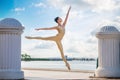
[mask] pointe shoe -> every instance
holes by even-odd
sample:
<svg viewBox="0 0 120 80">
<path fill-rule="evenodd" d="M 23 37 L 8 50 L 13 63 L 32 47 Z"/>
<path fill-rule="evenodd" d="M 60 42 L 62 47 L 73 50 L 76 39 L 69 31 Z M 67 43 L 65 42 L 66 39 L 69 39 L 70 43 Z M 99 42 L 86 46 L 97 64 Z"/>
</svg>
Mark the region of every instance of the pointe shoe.
<svg viewBox="0 0 120 80">
<path fill-rule="evenodd" d="M 66 63 L 66 66 L 70 72 L 71 69 L 69 63 Z"/>
<path fill-rule="evenodd" d="M 32 37 L 26 36 L 25 37 L 25 38 L 30 39 L 32 39 Z"/>
</svg>

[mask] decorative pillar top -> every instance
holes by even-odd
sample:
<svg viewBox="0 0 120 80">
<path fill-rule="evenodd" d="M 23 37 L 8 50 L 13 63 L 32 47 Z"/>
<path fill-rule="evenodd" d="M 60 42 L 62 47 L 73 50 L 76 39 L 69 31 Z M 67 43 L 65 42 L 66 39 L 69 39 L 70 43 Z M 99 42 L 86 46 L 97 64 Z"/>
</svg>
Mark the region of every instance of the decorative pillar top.
<svg viewBox="0 0 120 80">
<path fill-rule="evenodd" d="M 101 38 L 116 38 L 114 37 L 119 38 L 120 34 L 119 30 L 115 27 L 113 26 L 104 26 L 96 33 L 96 37 Z"/>
<path fill-rule="evenodd" d="M 0 32 L 21 32 L 24 28 L 21 23 L 17 20 L 12 18 L 6 18 L 0 21 Z"/>
<path fill-rule="evenodd" d="M 113 26 L 103 26 L 100 30 L 99 32 L 106 32 L 104 33 L 108 32 L 110 33 L 113 32 L 119 32 L 117 28 Z"/>
</svg>

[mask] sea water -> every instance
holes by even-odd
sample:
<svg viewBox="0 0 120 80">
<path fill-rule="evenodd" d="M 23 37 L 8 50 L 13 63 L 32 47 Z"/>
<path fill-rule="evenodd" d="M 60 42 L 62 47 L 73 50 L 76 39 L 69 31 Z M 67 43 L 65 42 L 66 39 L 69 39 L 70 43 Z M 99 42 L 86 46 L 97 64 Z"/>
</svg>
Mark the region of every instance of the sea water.
<svg viewBox="0 0 120 80">
<path fill-rule="evenodd" d="M 46 69 L 66 69 L 66 67 L 63 61 L 22 61 L 21 65 L 23 69 L 24 68 L 29 68 L 40 69 L 38 68 L 43 69 L 41 68 Z M 77 69 L 78 70 L 95 70 L 96 68 L 96 61 L 68 61 L 70 65 L 72 70 L 76 69 L 75 70 Z"/>
</svg>

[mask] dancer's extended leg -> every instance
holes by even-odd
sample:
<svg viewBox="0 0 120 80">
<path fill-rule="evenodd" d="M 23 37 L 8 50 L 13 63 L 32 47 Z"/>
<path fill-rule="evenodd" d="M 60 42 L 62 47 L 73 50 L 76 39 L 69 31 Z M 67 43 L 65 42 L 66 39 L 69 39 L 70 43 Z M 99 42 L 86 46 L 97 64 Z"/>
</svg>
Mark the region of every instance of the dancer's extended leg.
<svg viewBox="0 0 120 80">
<path fill-rule="evenodd" d="M 25 38 L 29 39 L 33 39 L 42 40 L 49 40 L 54 41 L 58 38 L 56 36 L 46 37 L 36 37 L 26 36 Z"/>
<path fill-rule="evenodd" d="M 56 43 L 58 47 L 61 54 L 61 56 L 66 65 L 68 69 L 69 70 L 70 70 L 70 66 L 66 59 L 65 58 L 63 51 L 63 47 L 62 46 L 61 41 L 56 41 Z"/>
</svg>

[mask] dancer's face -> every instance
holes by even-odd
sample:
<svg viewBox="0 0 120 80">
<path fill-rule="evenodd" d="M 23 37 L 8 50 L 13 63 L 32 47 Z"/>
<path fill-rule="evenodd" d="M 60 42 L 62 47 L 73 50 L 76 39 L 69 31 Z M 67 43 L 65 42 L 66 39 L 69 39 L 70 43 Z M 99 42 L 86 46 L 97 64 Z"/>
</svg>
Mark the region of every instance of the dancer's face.
<svg viewBox="0 0 120 80">
<path fill-rule="evenodd" d="M 62 20 L 61 18 L 58 18 L 57 22 L 61 24 Z"/>
</svg>

